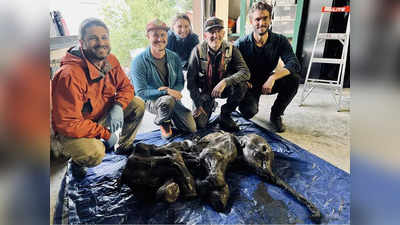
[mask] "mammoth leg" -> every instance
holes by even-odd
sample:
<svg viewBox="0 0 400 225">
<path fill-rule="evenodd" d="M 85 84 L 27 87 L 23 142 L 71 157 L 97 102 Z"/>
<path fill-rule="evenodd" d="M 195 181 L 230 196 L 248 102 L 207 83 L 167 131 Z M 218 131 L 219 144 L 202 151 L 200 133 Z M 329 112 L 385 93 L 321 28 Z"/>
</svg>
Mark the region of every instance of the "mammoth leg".
<svg viewBox="0 0 400 225">
<path fill-rule="evenodd" d="M 223 187 L 216 190 L 213 190 L 210 194 L 208 200 L 210 204 L 213 208 L 214 209 L 219 212 L 223 212 L 226 210 L 227 204 L 229 197 L 230 194 L 229 187 L 226 183 Z"/>
<path fill-rule="evenodd" d="M 191 198 L 197 196 L 195 181 L 192 175 L 187 168 L 180 152 L 169 146 L 169 148 L 160 148 L 156 150 L 158 151 L 167 154 L 169 158 L 169 165 L 176 170 L 176 174 L 174 177 L 174 179 L 179 185 L 183 195 L 186 198 Z"/>
<path fill-rule="evenodd" d="M 207 156 L 203 158 L 203 161 L 202 161 L 206 168 L 208 176 L 203 180 L 197 182 L 199 192 L 203 195 L 213 208 L 215 210 L 221 212 L 226 210 L 227 202 L 229 198 L 229 187 L 225 180 L 225 172 L 228 165 L 231 161 L 224 157 L 220 157 L 222 153 L 218 152 L 208 152 Z"/>
<path fill-rule="evenodd" d="M 205 179 L 197 182 L 198 186 L 198 189 L 201 193 L 216 211 L 225 211 L 229 197 L 229 187 L 225 180 L 225 173 L 228 166 L 231 163 L 236 159 L 237 155 L 236 140 L 232 134 L 222 132 L 210 134 L 202 138 L 196 146 L 200 146 L 204 147 L 199 156 L 202 165 L 205 169 L 207 175 Z"/>
</svg>

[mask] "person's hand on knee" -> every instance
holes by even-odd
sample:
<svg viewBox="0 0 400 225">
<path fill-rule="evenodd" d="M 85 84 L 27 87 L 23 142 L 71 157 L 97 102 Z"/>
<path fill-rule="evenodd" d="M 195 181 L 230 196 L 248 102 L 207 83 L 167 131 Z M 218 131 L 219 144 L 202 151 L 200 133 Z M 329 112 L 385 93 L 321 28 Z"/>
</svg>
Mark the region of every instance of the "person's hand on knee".
<svg viewBox="0 0 400 225">
<path fill-rule="evenodd" d="M 180 100 L 182 98 L 182 94 L 178 91 L 173 89 L 168 88 L 167 91 L 168 95 L 172 96 L 173 97 L 177 100 Z"/>
<path fill-rule="evenodd" d="M 221 97 L 222 93 L 226 87 L 227 85 L 227 84 L 225 80 L 221 80 L 214 88 L 212 91 L 211 96 L 215 98 L 220 97 Z"/>
</svg>

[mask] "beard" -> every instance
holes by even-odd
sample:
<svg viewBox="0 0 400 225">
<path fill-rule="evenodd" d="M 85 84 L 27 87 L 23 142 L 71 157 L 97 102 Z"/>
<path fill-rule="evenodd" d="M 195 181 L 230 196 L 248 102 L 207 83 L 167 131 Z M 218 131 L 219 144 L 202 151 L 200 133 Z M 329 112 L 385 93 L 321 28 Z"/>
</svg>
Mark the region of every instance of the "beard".
<svg viewBox="0 0 400 225">
<path fill-rule="evenodd" d="M 166 43 L 161 41 L 162 42 L 158 41 L 157 42 L 153 42 L 153 46 L 159 51 L 160 51 L 160 52 L 165 50 L 166 46 Z"/>
<path fill-rule="evenodd" d="M 268 30 L 269 26 L 263 26 L 259 28 L 255 28 L 255 32 L 256 31 L 258 35 L 263 36 L 268 32 Z M 265 28 L 265 31 L 261 31 L 260 28 Z"/>
<path fill-rule="evenodd" d="M 110 53 L 111 49 L 109 46 L 96 46 L 96 47 L 89 49 L 85 49 L 84 52 L 87 58 L 91 60 L 97 61 L 101 61 L 107 58 L 107 57 Z M 97 52 L 100 48 L 106 48 L 103 50 L 107 52 L 105 54 L 101 54 Z"/>
<path fill-rule="evenodd" d="M 209 47 L 215 51 L 219 51 L 217 50 L 221 47 L 222 43 L 222 40 L 218 39 L 220 38 L 216 38 L 214 39 L 210 39 L 208 43 Z"/>
</svg>

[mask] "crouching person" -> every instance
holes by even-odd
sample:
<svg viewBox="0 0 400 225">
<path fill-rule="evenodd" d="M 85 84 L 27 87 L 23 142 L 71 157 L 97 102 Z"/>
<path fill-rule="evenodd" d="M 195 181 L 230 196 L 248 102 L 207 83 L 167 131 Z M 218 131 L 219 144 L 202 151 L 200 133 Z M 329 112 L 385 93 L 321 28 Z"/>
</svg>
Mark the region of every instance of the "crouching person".
<svg viewBox="0 0 400 225">
<path fill-rule="evenodd" d="M 243 102 L 239 104 L 239 109 L 244 118 L 249 119 L 258 113 L 259 108 L 260 96 L 265 95 L 278 94 L 274 103 L 271 108 L 270 121 L 276 132 L 284 132 L 286 128 L 282 122 L 282 115 L 295 96 L 299 86 L 299 74 L 301 70 L 300 64 L 287 38 L 283 35 L 274 33 L 270 29 L 272 8 L 266 1 L 258 1 L 252 5 L 249 11 L 249 17 L 253 32 L 246 36 L 241 38 L 235 42 L 250 70 L 252 75 L 249 83 L 249 89 Z M 285 65 L 282 69 L 277 67 L 280 58 Z"/>
<path fill-rule="evenodd" d="M 131 65 L 130 76 L 136 89 L 137 95 L 146 101 L 146 109 L 151 113 L 156 115 L 154 123 L 160 126 L 161 136 L 166 139 L 172 137 L 172 125 L 174 125 L 180 130 L 192 133 L 196 132 L 196 125 L 190 110 L 184 107 L 180 100 L 182 96 L 181 92 L 184 87 L 184 81 L 181 62 L 178 56 L 170 50 L 166 49 L 168 34 L 167 35 L 168 28 L 165 23 L 158 19 L 154 19 L 146 25 L 146 35 L 151 45 L 143 52 L 134 58 Z"/>
<path fill-rule="evenodd" d="M 127 76 L 122 69 L 116 57 L 110 51 L 109 31 L 106 25 L 100 19 L 90 18 L 83 21 L 80 27 L 80 46 L 71 47 L 61 61 L 61 67 L 56 73 L 52 82 L 52 126 L 54 133 L 51 138 L 51 148 L 60 148 L 71 157 L 72 174 L 77 177 L 83 177 L 86 173 L 86 167 L 93 167 L 101 163 L 106 151 L 119 145 L 119 148 L 126 148 L 132 144 L 144 113 L 144 101 L 134 96 L 134 89 Z"/>
<path fill-rule="evenodd" d="M 206 21 L 205 28 L 205 40 L 193 49 L 190 57 L 187 76 L 188 82 L 187 86 L 195 108 L 194 112 L 194 116 L 198 129 L 203 128 L 207 126 L 209 118 L 216 107 L 215 98 L 227 98 L 227 103 L 221 106 L 221 113 L 218 120 L 222 129 L 229 131 L 236 131 L 239 129 L 235 122 L 231 117 L 231 114 L 243 99 L 248 88 L 246 83 L 250 77 L 250 73 L 243 59 L 239 50 L 234 46 L 227 42 L 223 41 L 224 33 L 223 22 L 220 18 L 212 17 Z"/>
</svg>

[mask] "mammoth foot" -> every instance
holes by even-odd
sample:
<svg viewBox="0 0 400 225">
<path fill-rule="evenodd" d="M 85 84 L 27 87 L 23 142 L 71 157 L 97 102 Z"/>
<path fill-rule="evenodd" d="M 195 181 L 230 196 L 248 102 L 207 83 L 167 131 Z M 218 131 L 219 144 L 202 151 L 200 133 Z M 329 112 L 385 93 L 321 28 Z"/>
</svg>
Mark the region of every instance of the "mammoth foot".
<svg viewBox="0 0 400 225">
<path fill-rule="evenodd" d="M 210 204 L 213 208 L 215 210 L 219 212 L 223 212 L 226 211 L 227 205 L 229 198 L 230 193 L 229 188 L 229 187 L 227 184 L 221 188 L 212 191 L 207 198 Z"/>
<path fill-rule="evenodd" d="M 167 201 L 165 202 L 171 203 L 175 202 L 179 196 L 180 192 L 179 185 L 176 183 L 171 179 L 170 179 L 163 185 L 158 189 L 156 195 L 158 200 Z"/>
</svg>

